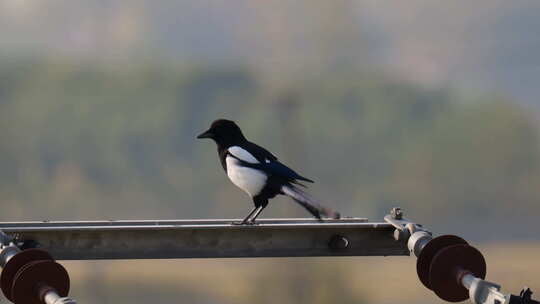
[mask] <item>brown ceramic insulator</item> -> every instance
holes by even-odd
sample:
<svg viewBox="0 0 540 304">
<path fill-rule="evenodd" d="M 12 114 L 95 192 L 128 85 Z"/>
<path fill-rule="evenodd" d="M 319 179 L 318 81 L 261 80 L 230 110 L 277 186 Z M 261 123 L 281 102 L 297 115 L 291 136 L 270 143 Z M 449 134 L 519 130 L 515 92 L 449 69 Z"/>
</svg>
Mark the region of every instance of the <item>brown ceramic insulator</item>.
<svg viewBox="0 0 540 304">
<path fill-rule="evenodd" d="M 430 285 L 437 296 L 446 301 L 451 302 L 459 302 L 469 299 L 469 293 L 459 280 L 465 271 L 483 280 L 486 275 L 486 263 L 484 258 L 480 252 L 475 248 L 466 244 L 458 244 L 443 249 L 436 254 L 432 261 L 429 275 Z"/>
<path fill-rule="evenodd" d="M 429 277 L 430 267 L 433 257 L 440 251 L 445 248 L 453 245 L 462 244 L 468 244 L 465 240 L 457 236 L 453 235 L 443 235 L 433 239 L 427 243 L 420 253 L 420 254 L 417 260 L 417 273 L 421 282 L 429 289 L 432 289 L 429 282 Z"/>
<path fill-rule="evenodd" d="M 16 304 L 43 304 L 40 289 L 45 287 L 54 289 L 61 297 L 68 296 L 70 285 L 69 275 L 63 266 L 51 260 L 40 260 L 31 262 L 22 267 L 15 276 L 11 292 L 13 299 L 12 301 Z"/>
<path fill-rule="evenodd" d="M 3 269 L 1 273 L 0 280 L 0 286 L 6 298 L 13 302 L 13 299 L 11 293 L 14 278 L 18 271 L 25 265 L 33 261 L 42 260 L 49 260 L 53 261 L 53 259 L 48 252 L 40 249 L 29 249 L 20 252 L 10 259 L 6 265 Z"/>
</svg>

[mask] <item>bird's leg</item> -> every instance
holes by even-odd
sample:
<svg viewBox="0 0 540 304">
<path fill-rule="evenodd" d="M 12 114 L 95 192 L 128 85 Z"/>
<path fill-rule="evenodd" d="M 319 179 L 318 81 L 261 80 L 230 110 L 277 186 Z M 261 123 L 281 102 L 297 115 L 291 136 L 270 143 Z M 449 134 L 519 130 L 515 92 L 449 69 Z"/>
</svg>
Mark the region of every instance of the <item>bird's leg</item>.
<svg viewBox="0 0 540 304">
<path fill-rule="evenodd" d="M 254 203 L 257 207 L 254 213 L 251 217 L 247 219 L 247 223 L 252 225 L 255 224 L 256 219 L 262 211 L 268 204 L 268 198 L 264 196 L 260 195 L 258 195 L 254 197 L 253 198 Z"/>
<path fill-rule="evenodd" d="M 260 214 L 265 207 L 266 206 L 259 206 L 256 210 L 256 211 L 253 216 L 249 219 L 247 223 L 251 224 L 255 224 L 255 220 Z"/>
<path fill-rule="evenodd" d="M 266 206 L 268 205 L 268 200 L 266 197 L 257 195 L 253 199 L 255 206 L 255 208 L 247 215 L 241 223 L 232 223 L 234 224 L 247 225 L 251 225 L 255 224 L 255 220 Z"/>
<path fill-rule="evenodd" d="M 258 216 L 264 207 L 260 206 L 258 207 L 256 207 L 253 212 L 250 213 L 242 222 L 242 224 L 249 225 L 253 225 L 256 217 Z"/>
<path fill-rule="evenodd" d="M 251 216 L 257 211 L 259 207 L 254 207 L 246 217 L 240 222 L 234 222 L 231 224 L 236 225 L 243 225 L 248 224 L 248 221 Z"/>
</svg>

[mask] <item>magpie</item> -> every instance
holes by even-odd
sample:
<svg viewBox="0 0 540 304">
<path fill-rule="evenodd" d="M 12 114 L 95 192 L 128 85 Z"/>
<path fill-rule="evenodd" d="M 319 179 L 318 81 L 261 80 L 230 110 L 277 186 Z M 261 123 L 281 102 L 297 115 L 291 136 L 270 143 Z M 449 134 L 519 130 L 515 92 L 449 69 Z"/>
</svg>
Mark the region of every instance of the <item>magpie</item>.
<svg viewBox="0 0 540 304">
<path fill-rule="evenodd" d="M 252 199 L 255 207 L 244 219 L 240 224 L 254 224 L 256 219 L 264 208 L 268 205 L 268 200 L 278 195 L 287 195 L 303 207 L 315 217 L 321 221 L 323 217 L 336 219 L 340 218 L 339 213 L 319 205 L 304 191 L 300 187 L 307 187 L 301 182 L 314 183 L 311 179 L 304 177 L 278 161 L 277 157 L 262 147 L 247 140 L 239 127 L 233 120 L 219 119 L 213 122 L 208 130 L 197 136 L 197 138 L 209 138 L 215 141 L 220 161 L 222 166 L 232 183 L 248 194 Z"/>
</svg>

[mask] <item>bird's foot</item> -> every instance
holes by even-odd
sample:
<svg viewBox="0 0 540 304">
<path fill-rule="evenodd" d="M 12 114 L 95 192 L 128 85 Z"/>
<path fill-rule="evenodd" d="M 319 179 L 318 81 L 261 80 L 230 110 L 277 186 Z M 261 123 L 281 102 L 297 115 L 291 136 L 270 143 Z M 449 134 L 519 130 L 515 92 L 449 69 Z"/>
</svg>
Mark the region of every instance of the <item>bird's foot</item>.
<svg viewBox="0 0 540 304">
<path fill-rule="evenodd" d="M 242 221 L 240 222 L 232 222 L 231 225 L 246 226 L 251 226 L 257 224 L 253 221 Z"/>
</svg>

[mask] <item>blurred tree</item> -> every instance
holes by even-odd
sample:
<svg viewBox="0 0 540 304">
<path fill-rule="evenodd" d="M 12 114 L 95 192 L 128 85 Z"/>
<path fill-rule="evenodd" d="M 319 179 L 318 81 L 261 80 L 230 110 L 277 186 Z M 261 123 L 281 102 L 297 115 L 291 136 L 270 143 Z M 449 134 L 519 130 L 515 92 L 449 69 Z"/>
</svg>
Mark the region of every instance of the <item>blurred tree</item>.
<svg viewBox="0 0 540 304">
<path fill-rule="evenodd" d="M 239 120 L 249 137 L 276 151 L 283 161 L 318 181 L 311 190 L 347 215 L 379 216 L 397 202 L 419 216 L 427 217 L 434 212 L 477 215 L 488 208 L 493 215 L 536 209 L 540 190 L 533 185 L 540 180 L 538 131 L 533 117 L 523 108 L 498 98 L 466 102 L 451 91 L 421 89 L 369 71 L 344 70 L 330 74 L 316 73 L 301 82 L 291 82 L 287 90 L 280 88 L 273 91 L 260 80 L 261 74 L 238 67 L 183 67 L 156 63 L 111 70 L 106 66 L 44 61 L 27 63 L 2 62 L 2 71 L 14 71 L 8 75 L 0 73 L 2 100 L 0 104 L 1 200 L 16 209 L 21 217 L 86 218 L 179 217 L 237 216 L 248 200 L 226 181 L 219 168 L 213 150 L 193 137 L 218 116 Z M 272 208 L 268 216 L 290 215 L 296 211 L 294 204 L 283 204 L 284 208 Z M 277 102 L 268 103 L 268 91 Z M 221 204 L 225 201 L 239 201 L 237 205 Z"/>
</svg>

